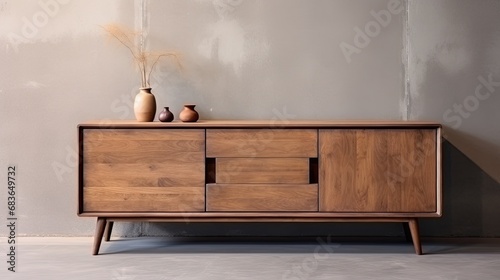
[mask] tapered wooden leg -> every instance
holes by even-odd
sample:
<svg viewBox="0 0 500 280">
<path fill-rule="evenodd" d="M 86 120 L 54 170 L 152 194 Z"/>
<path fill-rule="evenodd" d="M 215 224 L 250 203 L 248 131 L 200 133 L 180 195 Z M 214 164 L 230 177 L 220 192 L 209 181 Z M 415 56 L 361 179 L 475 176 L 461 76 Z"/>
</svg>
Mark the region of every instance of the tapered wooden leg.
<svg viewBox="0 0 500 280">
<path fill-rule="evenodd" d="M 106 218 L 98 217 L 97 221 L 95 234 L 94 238 L 93 251 L 92 255 L 96 255 L 98 254 L 101 243 L 103 236 L 106 224 Z"/>
<path fill-rule="evenodd" d="M 409 226 L 416 254 L 418 255 L 422 255 L 422 249 L 419 236 L 419 230 L 418 221 L 415 217 L 415 219 L 411 219 L 409 222 Z"/>
<path fill-rule="evenodd" d="M 410 233 L 409 223 L 405 222 L 402 223 L 402 224 L 405 237 L 406 241 L 408 242 L 412 242 L 411 231 Z"/>
<path fill-rule="evenodd" d="M 107 241 L 105 242 L 110 241 L 112 231 L 114 223 L 113 221 L 107 221 L 106 224 L 104 235 L 104 240 Z"/>
</svg>

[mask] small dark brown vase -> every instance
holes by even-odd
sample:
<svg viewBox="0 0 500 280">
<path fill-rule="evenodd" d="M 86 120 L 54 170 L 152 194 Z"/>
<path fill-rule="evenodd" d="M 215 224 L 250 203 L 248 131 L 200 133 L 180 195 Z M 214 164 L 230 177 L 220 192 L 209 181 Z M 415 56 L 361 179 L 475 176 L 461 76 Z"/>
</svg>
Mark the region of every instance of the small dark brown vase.
<svg viewBox="0 0 500 280">
<path fill-rule="evenodd" d="M 174 120 L 174 116 L 172 112 L 170 110 L 169 112 L 169 107 L 164 107 L 164 108 L 160 113 L 158 117 L 159 121 L 164 122 L 172 122 Z"/>
<path fill-rule="evenodd" d="M 199 115 L 198 112 L 193 108 L 197 105 L 184 105 L 184 109 L 181 112 L 179 116 L 179 119 L 183 122 L 195 122 L 199 119 Z"/>
</svg>

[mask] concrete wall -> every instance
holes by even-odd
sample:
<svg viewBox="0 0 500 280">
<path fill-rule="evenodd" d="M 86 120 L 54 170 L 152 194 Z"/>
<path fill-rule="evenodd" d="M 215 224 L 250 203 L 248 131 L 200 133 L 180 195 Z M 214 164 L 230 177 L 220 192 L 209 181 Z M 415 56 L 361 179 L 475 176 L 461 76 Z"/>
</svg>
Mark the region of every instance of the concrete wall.
<svg viewBox="0 0 500 280">
<path fill-rule="evenodd" d="M 445 137 L 449 142 L 445 144 L 444 174 L 445 204 L 444 219 L 428 229 L 429 234 L 438 234 L 488 236 L 500 236 L 500 226 L 498 222 L 500 194 L 500 129 L 499 123 L 500 114 L 500 2 L 487 0 L 476 1 L 456 0 L 422 1 L 414 0 L 409 2 L 409 20 L 408 24 L 409 54 L 408 68 L 410 105 L 409 110 L 412 119 L 430 118 L 441 121 L 445 127 Z"/>
<path fill-rule="evenodd" d="M 0 2 L 0 121 L 0 181 L 6 182 L 7 166 L 17 166 L 19 233 L 26 235 L 92 235 L 95 220 L 76 217 L 76 124 L 89 119 L 133 119 L 132 102 L 139 85 L 139 79 L 127 50 L 107 36 L 99 25 L 117 23 L 145 31 L 146 47 L 151 50 L 176 50 L 182 53 L 182 72 L 167 61 L 161 63 L 152 78 L 153 89 L 159 108 L 168 105 L 177 116 L 184 103 L 195 103 L 203 119 L 428 119 L 440 121 L 447 126 L 445 148 L 445 218 L 423 222 L 422 232 L 426 235 L 500 236 L 500 225 L 494 222 L 499 212 L 493 207 L 500 194 L 500 150 L 498 126 L 494 125 L 500 101 L 496 92 L 482 91 L 475 104 L 471 96 L 482 79 L 500 81 L 499 60 L 498 1 L 471 1 L 315 0 L 187 0 L 151 1 L 9 0 Z M 122 224 L 117 227 L 117 235 L 312 235 L 331 233 L 342 235 L 401 235 L 399 225 L 293 225 L 225 224 L 216 226 L 208 224 Z M 470 116 L 456 115 L 454 103 L 470 109 Z M 6 198 L 2 194 L 0 205 L 7 205 Z M 5 219 L 7 211 L 0 211 L 0 219 Z"/>
</svg>

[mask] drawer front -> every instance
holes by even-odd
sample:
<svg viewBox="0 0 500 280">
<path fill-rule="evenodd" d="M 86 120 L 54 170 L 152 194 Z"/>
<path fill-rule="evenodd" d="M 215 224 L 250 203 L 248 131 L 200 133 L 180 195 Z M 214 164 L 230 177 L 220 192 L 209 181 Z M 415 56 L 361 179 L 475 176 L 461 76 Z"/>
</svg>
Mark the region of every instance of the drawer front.
<svg viewBox="0 0 500 280">
<path fill-rule="evenodd" d="M 281 184 L 285 183 L 294 184 L 309 184 L 309 158 L 216 158 L 216 183 L 222 184 L 233 183 L 239 184 L 252 183 L 272 183 Z"/>
<path fill-rule="evenodd" d="M 82 203 L 83 207 L 82 211 L 100 212 L 113 211 L 127 212 L 134 211 L 204 211 L 205 180 L 204 130 L 164 129 L 85 129 L 83 133 L 83 143 L 81 152 L 83 167 L 81 171 Z"/>
<path fill-rule="evenodd" d="M 194 187 L 168 187 L 164 188 L 152 187 L 128 188 L 130 187 L 106 187 L 104 188 L 85 188 L 83 192 L 84 198 L 84 202 L 83 206 L 85 211 L 94 212 L 187 212 L 185 211 L 195 212 L 204 211 L 204 199 L 205 193 L 204 188 Z"/>
<path fill-rule="evenodd" d="M 207 184 L 207 211 L 257 212 L 262 211 L 282 212 L 287 211 L 318 211 L 318 184 L 292 185 L 281 184 L 277 185 L 269 184 L 265 185 L 243 184 Z"/>
<path fill-rule="evenodd" d="M 289 129 L 285 130 L 275 129 L 207 129 L 206 133 L 207 157 L 215 158 L 222 157 L 294 157 L 317 158 L 317 130 L 313 129 Z"/>
</svg>

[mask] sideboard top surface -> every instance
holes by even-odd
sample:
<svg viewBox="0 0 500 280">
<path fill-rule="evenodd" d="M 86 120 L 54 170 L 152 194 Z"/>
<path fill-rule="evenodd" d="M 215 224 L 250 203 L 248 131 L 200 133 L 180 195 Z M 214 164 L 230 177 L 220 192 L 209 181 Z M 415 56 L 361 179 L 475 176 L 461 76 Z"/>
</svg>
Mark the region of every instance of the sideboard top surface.
<svg viewBox="0 0 500 280">
<path fill-rule="evenodd" d="M 98 120 L 94 121 L 89 121 L 79 124 L 79 127 L 88 128 L 176 128 L 229 128 L 233 127 L 242 128 L 300 128 L 304 127 L 315 128 L 344 127 L 386 127 L 403 128 L 407 127 L 436 128 L 441 127 L 441 123 L 430 121 L 414 121 L 380 120 L 291 120 L 287 121 L 277 120 L 199 120 L 198 122 L 188 123 L 178 121 L 170 122 L 140 122 L 133 120 Z"/>
</svg>

